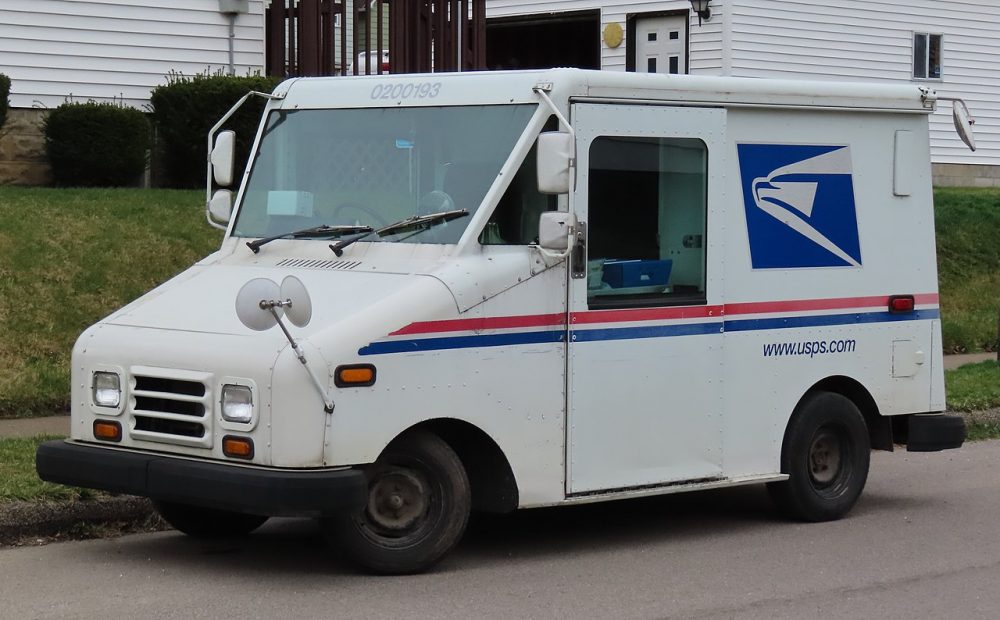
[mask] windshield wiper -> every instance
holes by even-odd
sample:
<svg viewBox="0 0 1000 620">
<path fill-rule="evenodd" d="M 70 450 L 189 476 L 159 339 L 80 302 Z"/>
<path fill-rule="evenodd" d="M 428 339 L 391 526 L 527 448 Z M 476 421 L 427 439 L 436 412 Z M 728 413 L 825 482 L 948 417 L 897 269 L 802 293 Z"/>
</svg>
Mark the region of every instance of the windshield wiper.
<svg viewBox="0 0 1000 620">
<path fill-rule="evenodd" d="M 342 239 L 333 244 L 330 244 L 330 248 L 335 254 L 338 257 L 342 256 L 344 248 L 378 231 L 369 228 L 369 230 L 358 234 L 352 237 Z"/>
<path fill-rule="evenodd" d="M 258 253 L 260 247 L 272 241 L 285 238 L 330 237 L 338 237 L 342 235 L 356 233 L 363 233 L 367 234 L 374 231 L 370 226 L 362 225 L 344 225 L 330 226 L 326 224 L 284 233 L 246 243 L 247 247 L 251 249 L 254 254 Z"/>
<path fill-rule="evenodd" d="M 417 215 L 395 222 L 377 230 L 370 229 L 352 237 L 343 239 L 329 246 L 339 258 L 343 253 L 343 249 L 356 242 L 374 233 L 381 237 L 414 230 L 421 232 L 432 227 L 437 224 L 468 216 L 469 212 L 464 209 L 459 210 L 444 211 L 421 215 Z"/>
</svg>

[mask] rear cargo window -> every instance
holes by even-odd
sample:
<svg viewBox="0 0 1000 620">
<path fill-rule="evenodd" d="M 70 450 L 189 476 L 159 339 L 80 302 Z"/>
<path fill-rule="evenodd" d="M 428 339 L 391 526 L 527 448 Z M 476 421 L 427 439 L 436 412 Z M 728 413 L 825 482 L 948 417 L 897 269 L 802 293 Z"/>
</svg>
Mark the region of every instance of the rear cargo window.
<svg viewBox="0 0 1000 620">
<path fill-rule="evenodd" d="M 707 202 L 707 147 L 701 140 L 688 138 L 610 137 L 595 138 L 590 149 L 588 225 L 588 301 L 591 308 L 648 306 L 705 303 L 705 241 Z"/>
</svg>

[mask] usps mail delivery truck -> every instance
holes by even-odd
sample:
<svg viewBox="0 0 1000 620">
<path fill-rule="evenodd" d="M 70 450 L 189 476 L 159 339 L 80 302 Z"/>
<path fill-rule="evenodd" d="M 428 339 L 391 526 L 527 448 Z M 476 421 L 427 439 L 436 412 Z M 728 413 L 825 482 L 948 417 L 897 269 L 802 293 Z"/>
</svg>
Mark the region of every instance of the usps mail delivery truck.
<svg viewBox="0 0 1000 620">
<path fill-rule="evenodd" d="M 847 515 L 865 486 L 871 449 L 933 451 L 961 447 L 966 433 L 961 418 L 946 416 L 927 121 L 940 97 L 916 85 L 851 84 L 595 72 L 569 70 L 292 79 L 269 95 L 248 166 L 236 193 L 221 188 L 207 200 L 209 220 L 227 229 L 219 251 L 83 332 L 72 355 L 72 437 L 40 446 L 36 467 L 44 480 L 150 497 L 169 524 L 193 536 L 244 535 L 278 514 L 316 517 L 336 547 L 366 570 L 388 573 L 421 571 L 456 547 L 472 510 L 500 512 L 765 482 L 778 506 L 792 518 L 823 522 Z M 218 186 L 232 183 L 232 134 L 218 133 L 208 166 Z"/>
</svg>

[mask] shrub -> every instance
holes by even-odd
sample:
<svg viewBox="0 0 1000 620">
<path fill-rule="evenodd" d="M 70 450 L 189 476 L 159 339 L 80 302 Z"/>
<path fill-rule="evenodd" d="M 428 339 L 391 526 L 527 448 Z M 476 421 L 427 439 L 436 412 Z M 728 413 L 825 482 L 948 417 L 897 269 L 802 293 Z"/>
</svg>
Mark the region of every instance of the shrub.
<svg viewBox="0 0 1000 620">
<path fill-rule="evenodd" d="M 261 76 L 198 75 L 193 78 L 171 73 L 167 84 L 154 89 L 151 96 L 153 115 L 164 164 L 171 186 L 181 188 L 204 186 L 206 171 L 206 140 L 208 131 L 232 106 L 241 97 L 251 90 L 271 92 L 280 79 Z M 242 175 L 250 149 L 265 103 L 262 98 L 251 98 L 227 123 L 224 128 L 236 131 L 236 160 L 234 170 L 236 180 Z"/>
<path fill-rule="evenodd" d="M 9 107 L 9 102 L 8 98 L 10 92 L 11 82 L 8 76 L 0 73 L 0 128 L 2 128 L 6 120 Z"/>
<path fill-rule="evenodd" d="M 50 112 L 44 122 L 45 147 L 56 184 L 64 186 L 124 186 L 133 184 L 145 168 L 150 140 L 149 125 L 144 113 L 138 110 L 114 103 L 71 103 L 61 105 Z"/>
</svg>

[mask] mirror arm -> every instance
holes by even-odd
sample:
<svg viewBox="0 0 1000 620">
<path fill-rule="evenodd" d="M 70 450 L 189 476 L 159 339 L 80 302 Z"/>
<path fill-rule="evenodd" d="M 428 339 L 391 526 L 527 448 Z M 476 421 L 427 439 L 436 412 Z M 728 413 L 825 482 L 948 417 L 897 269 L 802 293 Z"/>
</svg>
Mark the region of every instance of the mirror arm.
<svg viewBox="0 0 1000 620">
<path fill-rule="evenodd" d="M 209 224 L 217 228 L 224 230 L 228 227 L 212 222 L 209 206 L 212 196 L 212 170 L 211 155 L 214 145 L 213 143 L 215 135 L 223 125 L 250 97 L 257 96 L 271 100 L 280 100 L 284 99 L 284 94 L 278 95 L 256 91 L 249 91 L 234 104 L 209 131 L 207 138 L 206 169 L 206 218 Z"/>
</svg>

